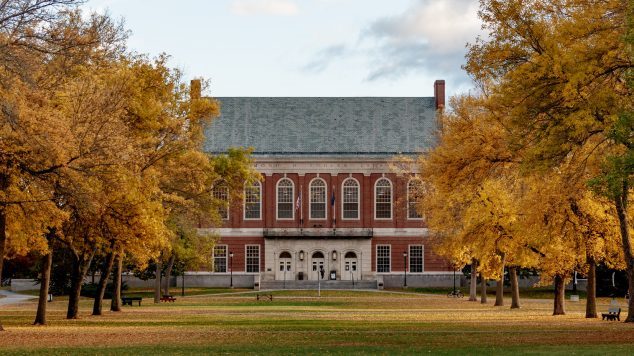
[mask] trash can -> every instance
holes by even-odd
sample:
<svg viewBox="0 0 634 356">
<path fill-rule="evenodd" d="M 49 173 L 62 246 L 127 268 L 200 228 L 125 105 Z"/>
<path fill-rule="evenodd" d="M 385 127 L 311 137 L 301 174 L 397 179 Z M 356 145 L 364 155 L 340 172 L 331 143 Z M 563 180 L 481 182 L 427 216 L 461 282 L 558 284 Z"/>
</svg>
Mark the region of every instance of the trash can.
<svg viewBox="0 0 634 356">
<path fill-rule="evenodd" d="M 302 271 L 300 271 L 299 273 L 298 271 L 297 278 L 298 280 L 302 280 L 304 279 L 304 275 Z"/>
</svg>

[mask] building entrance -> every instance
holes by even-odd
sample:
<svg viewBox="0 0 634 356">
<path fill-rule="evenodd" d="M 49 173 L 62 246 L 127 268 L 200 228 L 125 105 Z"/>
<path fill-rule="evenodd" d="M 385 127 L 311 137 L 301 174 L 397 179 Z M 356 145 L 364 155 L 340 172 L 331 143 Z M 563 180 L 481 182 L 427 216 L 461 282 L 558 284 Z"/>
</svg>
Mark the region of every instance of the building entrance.
<svg viewBox="0 0 634 356">
<path fill-rule="evenodd" d="M 276 270 L 276 280 L 294 280 L 294 272 L 292 262 L 292 256 L 287 250 L 279 254 L 278 268 Z"/>
<path fill-rule="evenodd" d="M 310 279 L 312 280 L 327 279 L 326 273 L 327 273 L 325 264 L 325 260 L 324 256 L 322 252 L 317 251 L 312 254 L 311 258 L 311 262 Z M 322 278 L 321 274 L 322 270 L 324 274 Z"/>
<path fill-rule="evenodd" d="M 358 265 L 358 260 L 357 256 L 355 252 L 350 251 L 345 254 L 344 259 L 344 270 L 341 274 L 341 279 L 346 280 L 359 280 Z"/>
</svg>

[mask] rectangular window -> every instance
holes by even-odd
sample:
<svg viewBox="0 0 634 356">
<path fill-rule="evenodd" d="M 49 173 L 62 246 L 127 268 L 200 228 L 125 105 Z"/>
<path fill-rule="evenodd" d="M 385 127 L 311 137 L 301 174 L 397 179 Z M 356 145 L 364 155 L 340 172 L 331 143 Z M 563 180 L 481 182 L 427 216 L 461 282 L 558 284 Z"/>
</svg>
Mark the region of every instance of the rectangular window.
<svg viewBox="0 0 634 356">
<path fill-rule="evenodd" d="M 408 219 L 421 219 L 422 217 L 417 210 L 417 202 L 421 193 L 422 189 L 422 184 L 420 180 L 414 179 L 408 183 L 408 193 L 407 197 L 408 201 Z"/>
<path fill-rule="evenodd" d="M 246 272 L 251 273 L 255 273 L 259 272 L 260 262 L 260 245 L 246 245 Z"/>
<path fill-rule="evenodd" d="M 213 258 L 214 263 L 214 267 L 213 272 L 227 272 L 227 245 L 218 245 L 214 247 L 214 254 Z"/>
<path fill-rule="evenodd" d="M 423 255 L 424 249 L 422 245 L 411 245 L 409 248 L 409 268 L 410 272 L 415 273 L 423 273 L 423 263 L 424 259 Z"/>
<path fill-rule="evenodd" d="M 213 189 L 213 195 L 216 200 L 217 198 L 218 209 L 218 213 L 222 220 L 228 220 L 229 216 L 229 192 L 228 187 L 224 186 L 218 186 Z"/>
<path fill-rule="evenodd" d="M 387 273 L 391 271 L 391 245 L 377 245 L 376 250 L 376 264 L 378 273 Z"/>
<path fill-rule="evenodd" d="M 259 181 L 257 183 L 251 186 L 245 188 L 245 219 L 255 219 L 253 220 L 261 219 L 261 187 Z"/>
</svg>

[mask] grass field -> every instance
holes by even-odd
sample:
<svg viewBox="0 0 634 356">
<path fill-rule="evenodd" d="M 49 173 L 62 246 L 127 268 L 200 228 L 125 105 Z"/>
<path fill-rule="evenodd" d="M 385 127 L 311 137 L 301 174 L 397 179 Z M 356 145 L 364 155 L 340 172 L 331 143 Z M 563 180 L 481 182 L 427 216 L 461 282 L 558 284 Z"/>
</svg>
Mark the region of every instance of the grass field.
<svg viewBox="0 0 634 356">
<path fill-rule="evenodd" d="M 567 303 L 567 315 L 552 317 L 552 301 L 547 299 L 524 299 L 522 310 L 510 310 L 508 306 L 500 307 L 448 298 L 444 295 L 385 292 L 322 291 L 320 298 L 315 291 L 282 291 L 274 293 L 273 301 L 256 301 L 255 292 L 203 294 L 182 298 L 176 294 L 176 303 L 153 304 L 149 298 L 145 298 L 141 307 L 127 305 L 121 313 L 108 312 L 102 317 L 90 317 L 91 299 L 82 301 L 80 320 L 64 320 L 66 301 L 60 298 L 49 304 L 49 326 L 31 326 L 36 306 L 35 302 L 5 307 L 0 310 L 0 319 L 7 330 L 0 334 L 0 353 L 4 355 L 19 354 L 204 354 L 250 353 L 257 354 L 418 354 L 422 353 L 445 354 L 593 354 L 632 354 L 634 350 L 634 324 L 584 319 L 585 303 Z M 598 311 L 607 311 L 608 299 L 601 299 Z"/>
</svg>

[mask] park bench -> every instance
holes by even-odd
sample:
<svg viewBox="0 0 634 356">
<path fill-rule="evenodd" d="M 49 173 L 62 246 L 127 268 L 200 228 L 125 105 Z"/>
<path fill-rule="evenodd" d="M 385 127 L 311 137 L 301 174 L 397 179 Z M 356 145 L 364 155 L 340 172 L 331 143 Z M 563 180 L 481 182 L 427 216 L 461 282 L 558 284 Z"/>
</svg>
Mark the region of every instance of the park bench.
<svg viewBox="0 0 634 356">
<path fill-rule="evenodd" d="M 613 307 L 608 308 L 608 313 L 602 313 L 602 320 L 606 320 L 607 319 L 608 321 L 612 320 L 612 321 L 616 320 L 620 321 L 620 318 L 621 308 Z"/>
<path fill-rule="evenodd" d="M 272 301 L 273 299 L 273 295 L 271 294 L 265 294 L 259 295 L 261 294 L 256 294 L 256 300 L 264 300 L 269 299 L 267 300 Z"/>
<path fill-rule="evenodd" d="M 128 305 L 132 306 L 132 302 L 135 301 L 137 301 L 139 306 L 141 305 L 142 297 L 123 297 L 121 298 L 123 306 L 124 305 Z"/>
<path fill-rule="evenodd" d="M 176 300 L 176 298 L 175 298 L 170 295 L 163 295 L 161 298 L 161 302 L 175 302 Z"/>
</svg>

